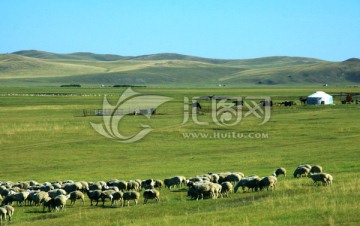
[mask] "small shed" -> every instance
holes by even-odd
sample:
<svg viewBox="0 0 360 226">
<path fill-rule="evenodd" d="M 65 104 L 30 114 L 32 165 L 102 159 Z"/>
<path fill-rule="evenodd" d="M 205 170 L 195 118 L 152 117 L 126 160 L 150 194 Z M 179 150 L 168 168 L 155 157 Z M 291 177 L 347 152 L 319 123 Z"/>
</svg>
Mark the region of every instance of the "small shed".
<svg viewBox="0 0 360 226">
<path fill-rule="evenodd" d="M 327 105 L 329 104 L 333 104 L 333 97 L 330 95 L 322 91 L 318 91 L 312 94 L 307 97 L 307 104 L 323 104 Z"/>
</svg>

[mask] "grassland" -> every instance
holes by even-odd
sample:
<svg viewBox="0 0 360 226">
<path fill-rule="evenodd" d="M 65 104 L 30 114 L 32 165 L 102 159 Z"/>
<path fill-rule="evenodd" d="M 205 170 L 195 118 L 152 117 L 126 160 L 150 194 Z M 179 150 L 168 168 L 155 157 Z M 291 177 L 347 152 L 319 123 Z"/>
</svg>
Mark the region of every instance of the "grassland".
<svg viewBox="0 0 360 226">
<path fill-rule="evenodd" d="M 110 208 L 108 201 L 104 207 L 90 207 L 88 200 L 83 207 L 79 202 L 74 206 L 67 206 L 65 212 L 43 213 L 41 207 L 16 207 L 12 225 L 189 225 L 193 224 L 226 225 L 360 225 L 360 218 L 358 212 L 360 158 L 359 145 L 360 124 L 359 115 L 360 105 L 341 105 L 338 98 L 334 106 L 308 106 L 298 105 L 291 107 L 276 106 L 272 108 L 270 121 L 260 126 L 261 120 L 252 116 L 245 118 L 234 127 L 220 127 L 211 122 L 209 113 L 200 116 L 199 120 L 211 123 L 207 126 L 200 126 L 190 120 L 183 125 L 183 98 L 188 97 L 208 95 L 231 96 L 271 96 L 274 102 L 280 102 L 298 96 L 305 96 L 314 91 L 314 88 L 296 88 L 188 89 L 166 89 L 144 88 L 135 89 L 138 93 L 156 94 L 173 98 L 173 100 L 161 106 L 153 117 L 149 120 L 141 116 L 127 116 L 120 125 L 125 133 L 132 134 L 140 130 L 140 123 L 149 125 L 155 130 L 139 142 L 124 144 L 102 137 L 91 128 L 90 122 L 101 123 L 102 117 L 82 117 L 82 109 L 101 108 L 103 95 L 107 95 L 111 103 L 115 104 L 122 90 L 117 89 L 1 88 L 0 93 L 0 146 L 1 162 L 0 181 L 36 180 L 40 182 L 65 179 L 93 181 L 106 180 L 115 178 L 127 180 L 131 179 L 164 178 L 177 175 L 191 176 L 209 172 L 240 171 L 248 175 L 256 174 L 260 176 L 270 175 L 278 166 L 286 167 L 289 175 L 285 178 L 280 176 L 277 189 L 272 192 L 236 193 L 224 199 L 192 201 L 187 198 L 185 189 L 169 191 L 165 189 L 161 190 L 161 203 L 133 206 L 126 208 Z M 332 187 L 314 186 L 309 178 L 293 179 L 291 173 L 301 163 L 318 164 L 335 177 Z M 183 134 L 196 133 L 209 134 L 220 133 L 225 134 L 233 132 L 247 134 L 267 134 L 262 138 L 186 138 Z M 54 93 L 85 94 L 69 96 L 31 96 L 30 93 Z M 346 89 L 330 89 L 326 92 L 359 92 L 358 88 Z"/>
<path fill-rule="evenodd" d="M 336 85 L 357 85 L 360 81 L 360 59 L 352 59 L 341 62 L 330 62 L 311 58 L 278 56 L 239 60 L 213 59 L 166 53 L 131 57 L 113 55 L 86 53 L 59 54 L 37 51 L 20 51 L 13 54 L 0 54 L 0 85 L 9 87 L 20 86 L 58 86 L 62 84 L 77 83 L 87 87 L 98 87 L 102 85 L 111 86 L 117 84 L 125 84 L 168 87 L 213 87 L 219 84 L 224 84 L 231 87 L 248 87 L 272 85 L 281 86 L 298 86 L 302 84 L 309 86 L 317 86 L 325 84 Z"/>
</svg>

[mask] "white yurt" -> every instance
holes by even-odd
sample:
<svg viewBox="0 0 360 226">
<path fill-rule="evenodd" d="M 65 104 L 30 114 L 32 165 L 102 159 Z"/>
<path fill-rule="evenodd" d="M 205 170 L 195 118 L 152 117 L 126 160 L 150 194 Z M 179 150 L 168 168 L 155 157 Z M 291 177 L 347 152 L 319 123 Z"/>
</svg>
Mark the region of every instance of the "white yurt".
<svg viewBox="0 0 360 226">
<path fill-rule="evenodd" d="M 325 104 L 325 105 L 329 104 L 333 104 L 333 97 L 330 95 L 322 91 L 318 91 L 312 94 L 307 97 L 307 104 Z"/>
</svg>

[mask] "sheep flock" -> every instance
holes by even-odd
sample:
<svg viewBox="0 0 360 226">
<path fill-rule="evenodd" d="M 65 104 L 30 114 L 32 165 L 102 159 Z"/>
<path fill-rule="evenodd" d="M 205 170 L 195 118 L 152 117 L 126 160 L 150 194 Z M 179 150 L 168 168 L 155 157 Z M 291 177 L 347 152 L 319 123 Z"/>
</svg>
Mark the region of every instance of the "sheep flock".
<svg viewBox="0 0 360 226">
<path fill-rule="evenodd" d="M 14 213 L 14 202 L 17 207 L 26 206 L 42 206 L 43 212 L 64 211 L 67 205 L 74 205 L 76 201 L 81 200 L 81 205 L 85 205 L 86 196 L 91 206 L 99 206 L 99 201 L 103 207 L 107 201 L 111 207 L 138 205 L 141 195 L 143 198 L 143 204 L 147 204 L 151 200 L 155 203 L 160 203 L 160 190 L 165 189 L 181 189 L 187 192 L 187 196 L 190 200 L 213 199 L 229 197 L 231 193 L 237 193 L 241 187 L 242 192 L 257 192 L 265 190 L 274 190 L 278 183 L 278 177 L 286 177 L 286 169 L 281 167 L 274 171 L 272 175 L 263 177 L 252 175 L 246 176 L 240 172 L 209 173 L 198 175 L 188 178 L 181 176 L 174 176 L 163 180 L 157 179 L 148 179 L 144 180 L 136 179 L 127 181 L 115 179 L 93 182 L 81 181 L 75 182 L 71 180 L 56 181 L 40 183 L 34 180 L 17 182 L 15 183 L 10 181 L 0 182 L 0 199 L 1 203 L 0 210 L 0 224 L 8 218 L 9 223 Z M 296 167 L 293 174 L 294 178 L 309 177 L 315 185 L 320 185 L 327 186 L 332 184 L 333 178 L 330 174 L 324 173 L 322 167 L 317 165 L 302 164 Z"/>
</svg>

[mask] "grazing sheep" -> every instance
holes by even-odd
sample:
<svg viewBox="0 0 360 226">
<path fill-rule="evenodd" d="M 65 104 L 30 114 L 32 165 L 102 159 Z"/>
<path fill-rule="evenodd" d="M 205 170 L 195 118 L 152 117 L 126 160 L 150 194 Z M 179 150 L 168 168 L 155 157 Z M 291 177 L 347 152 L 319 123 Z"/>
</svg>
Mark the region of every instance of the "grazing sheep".
<svg viewBox="0 0 360 226">
<path fill-rule="evenodd" d="M 308 177 L 312 179 L 315 185 L 317 182 L 321 182 L 324 186 L 328 183 L 327 182 L 325 174 L 321 173 L 317 173 L 315 174 L 309 173 Z"/>
<path fill-rule="evenodd" d="M 81 183 L 80 182 L 76 182 L 74 183 L 68 183 L 64 184 L 62 188 L 65 190 L 67 194 L 68 194 L 74 191 L 81 190 L 82 190 L 83 187 Z"/>
<path fill-rule="evenodd" d="M 140 193 L 136 191 L 128 191 L 123 193 L 123 207 L 125 203 L 126 200 L 127 202 L 127 206 L 129 206 L 129 204 L 130 200 L 134 200 L 135 205 L 137 205 L 138 201 L 140 197 Z"/>
<path fill-rule="evenodd" d="M 6 205 L 10 204 L 11 205 L 14 200 L 13 201 L 13 196 L 11 195 L 7 196 L 2 200 L 1 206 L 2 205 Z"/>
<path fill-rule="evenodd" d="M 118 183 L 120 181 L 117 179 L 112 179 L 106 182 L 107 186 L 116 186 L 114 184 Z"/>
<path fill-rule="evenodd" d="M 144 200 L 144 204 L 146 204 L 149 199 L 155 199 L 157 203 L 158 202 L 160 201 L 160 192 L 154 189 L 147 189 L 149 190 L 145 190 L 143 194 Z"/>
<path fill-rule="evenodd" d="M 239 187 L 242 187 L 243 192 L 245 192 L 245 187 L 249 188 L 248 189 L 249 192 L 251 188 L 253 192 L 257 185 L 260 180 L 260 178 L 258 176 L 254 175 L 255 176 L 251 176 L 244 178 L 243 178 L 235 185 L 234 189 L 234 193 L 236 193 Z"/>
<path fill-rule="evenodd" d="M 183 186 L 186 186 L 186 177 L 184 176 L 176 176 L 180 178 L 180 188 L 183 184 Z"/>
<path fill-rule="evenodd" d="M 22 189 L 27 189 L 31 186 L 26 182 L 19 182 L 15 184 L 11 187 L 14 188 L 16 187 Z"/>
<path fill-rule="evenodd" d="M 158 179 L 156 179 L 155 182 L 154 188 L 162 189 L 161 188 L 163 187 L 164 183 L 162 180 Z"/>
<path fill-rule="evenodd" d="M 311 173 L 319 173 L 323 172 L 322 167 L 318 165 L 315 165 L 311 167 L 310 172 Z"/>
<path fill-rule="evenodd" d="M 75 182 L 72 180 L 65 180 L 60 183 L 65 184 L 71 184 Z"/>
<path fill-rule="evenodd" d="M 317 182 L 321 182 L 324 186 L 329 185 L 333 184 L 332 183 L 332 179 L 333 179 L 331 175 L 326 173 L 319 173 L 313 174 L 311 173 L 307 176 L 310 177 L 314 182 L 315 185 Z"/>
<path fill-rule="evenodd" d="M 143 180 L 137 179 L 133 180 L 136 181 L 139 185 L 139 191 L 142 189 L 141 185 L 142 181 Z"/>
<path fill-rule="evenodd" d="M 18 192 L 20 193 L 16 193 L 14 194 L 10 196 L 12 196 L 12 200 L 17 202 L 17 206 L 18 205 L 22 206 L 22 202 L 26 200 L 29 194 L 29 192 Z"/>
<path fill-rule="evenodd" d="M 147 189 L 151 189 L 155 187 L 155 180 L 151 179 L 146 179 L 148 180 L 143 180 L 141 184 L 141 188 Z"/>
<path fill-rule="evenodd" d="M 2 185 L 3 186 L 5 186 L 7 188 L 11 188 L 12 187 L 14 183 L 11 181 L 5 181 L 7 182 L 3 182 Z"/>
<path fill-rule="evenodd" d="M 116 186 L 109 186 L 107 187 L 106 188 L 106 189 L 103 188 L 102 190 L 112 190 L 116 192 L 116 191 L 120 191 L 118 187 Z"/>
<path fill-rule="evenodd" d="M 51 185 L 44 185 L 40 186 L 39 190 L 41 191 L 48 192 L 49 192 L 49 191 L 54 189 L 54 186 L 50 184 Z"/>
<path fill-rule="evenodd" d="M 81 191 L 74 191 L 69 194 L 69 198 L 71 201 L 70 205 L 76 204 L 75 203 L 77 199 L 81 199 L 84 206 L 85 202 L 84 195 Z"/>
<path fill-rule="evenodd" d="M 220 178 L 218 174 L 210 174 L 210 182 L 217 183 L 219 182 L 219 178 Z"/>
<path fill-rule="evenodd" d="M 285 175 L 283 176 L 286 177 L 286 169 L 282 167 L 281 167 L 277 169 L 276 169 L 273 174 L 273 176 L 279 177 L 277 176 L 281 175 Z"/>
<path fill-rule="evenodd" d="M 200 197 L 200 199 L 204 199 L 205 196 L 208 196 L 212 198 L 216 197 L 214 192 L 216 191 L 212 185 L 211 186 L 210 182 L 197 182 L 195 183 L 190 181 L 188 184 L 191 188 L 195 190 L 196 192 L 193 193 L 197 193 L 197 201 Z"/>
<path fill-rule="evenodd" d="M 88 182 L 84 181 L 80 181 L 77 183 L 80 183 L 82 188 L 81 187 L 81 192 L 84 192 L 82 193 L 87 192 L 85 191 L 89 189 L 89 185 Z"/>
<path fill-rule="evenodd" d="M 230 194 L 233 190 L 233 185 L 229 182 L 228 181 L 226 182 L 221 183 L 222 189 L 221 188 L 221 193 L 225 195 L 227 197 L 229 197 L 229 192 Z"/>
<path fill-rule="evenodd" d="M 327 185 L 331 185 L 333 180 L 333 179 L 332 175 L 331 175 L 327 173 L 325 173 L 327 184 Z"/>
<path fill-rule="evenodd" d="M 101 190 L 102 189 L 102 185 L 98 183 L 89 183 L 89 187 L 88 185 L 89 190 Z"/>
<path fill-rule="evenodd" d="M 51 185 L 52 189 L 61 189 L 62 188 L 62 184 L 60 183 L 52 183 Z"/>
<path fill-rule="evenodd" d="M 51 186 L 53 184 L 50 182 L 45 182 L 41 185 L 46 186 Z"/>
<path fill-rule="evenodd" d="M 96 181 L 96 184 L 100 184 L 101 186 L 102 187 L 107 185 L 106 182 L 102 181 L 98 181 L 97 183 Z"/>
<path fill-rule="evenodd" d="M 6 219 L 7 211 L 4 207 L 0 207 L 0 222 L 1 226 L 2 224 L 3 219 L 5 222 Z"/>
<path fill-rule="evenodd" d="M 59 207 L 60 208 L 59 210 L 63 211 L 65 209 L 67 198 L 68 200 L 69 196 L 61 195 L 57 196 L 54 199 L 54 207 L 57 211 Z"/>
<path fill-rule="evenodd" d="M 268 176 L 263 178 L 258 182 L 258 185 L 257 185 L 255 190 L 257 191 L 257 187 L 258 189 L 259 187 L 260 191 L 264 189 L 265 187 L 268 191 L 270 186 L 272 190 L 275 189 L 277 180 L 278 179 L 274 176 Z"/>
<path fill-rule="evenodd" d="M 88 190 L 87 192 L 87 196 L 88 196 L 90 200 L 91 206 L 94 204 L 92 203 L 94 199 L 96 202 L 96 207 L 98 204 L 98 202 L 102 195 L 102 191 L 100 190 Z"/>
<path fill-rule="evenodd" d="M 211 187 L 212 192 L 210 192 L 214 195 L 211 197 L 215 199 L 218 198 L 219 196 L 222 197 L 222 185 L 220 184 L 209 182 Z"/>
<path fill-rule="evenodd" d="M 127 190 L 130 190 L 139 191 L 140 186 L 138 182 L 134 180 L 130 180 L 127 184 Z"/>
<path fill-rule="evenodd" d="M 47 192 L 41 191 L 37 192 L 34 192 L 30 193 L 28 197 L 30 201 L 30 205 L 31 205 L 33 201 L 35 206 L 37 205 L 41 205 L 40 204 L 45 198 L 49 196 Z"/>
<path fill-rule="evenodd" d="M 170 189 L 175 186 L 181 187 L 182 179 L 184 179 L 178 176 L 174 176 L 176 177 L 168 178 L 164 179 L 165 188 L 166 187 L 168 187 Z"/>
<path fill-rule="evenodd" d="M 228 174 L 225 178 L 224 182 L 226 181 L 230 182 L 234 184 L 240 181 L 242 177 L 240 174 L 235 173 L 232 173 Z"/>
<path fill-rule="evenodd" d="M 226 177 L 232 173 L 228 172 L 225 172 L 227 173 L 219 173 L 218 176 L 219 176 L 218 183 L 221 184 L 221 183 L 226 181 Z"/>
<path fill-rule="evenodd" d="M 43 206 L 43 212 L 45 212 L 45 209 L 48 208 L 48 211 L 51 212 L 51 208 L 54 208 L 54 199 L 52 199 L 52 198 L 48 196 L 46 197 L 42 200 Z"/>
<path fill-rule="evenodd" d="M 123 196 L 123 192 L 119 191 L 116 192 L 112 194 L 111 202 L 111 206 L 115 205 L 114 204 L 116 205 L 117 201 L 120 201 L 121 206 L 122 204 Z"/>
<path fill-rule="evenodd" d="M 115 186 L 119 188 L 118 189 L 121 191 L 123 191 L 127 190 L 128 184 L 126 181 L 120 180 L 122 181 L 115 182 L 111 185 Z"/>
<path fill-rule="evenodd" d="M 1 208 L 2 208 L 6 210 L 6 214 L 5 217 L 3 218 L 4 222 L 6 219 L 6 215 L 8 216 L 8 221 L 10 222 L 12 218 L 14 212 L 14 208 L 10 205 L 6 205 L 2 207 L 0 207 Z"/>
<path fill-rule="evenodd" d="M 189 181 L 194 182 L 210 182 L 210 179 L 207 177 L 198 176 L 191 178 L 186 181 L 186 183 L 187 185 Z"/>
<path fill-rule="evenodd" d="M 107 199 L 112 200 L 113 196 L 112 195 L 117 191 L 113 190 L 104 190 L 106 191 L 102 191 L 101 197 L 103 205 L 103 207 L 105 203 L 105 199 Z"/>
<path fill-rule="evenodd" d="M 65 190 L 61 189 L 53 189 L 55 190 L 50 190 L 48 193 L 49 197 L 54 198 L 59 195 L 65 195 L 67 194 Z"/>
<path fill-rule="evenodd" d="M 199 195 L 198 191 L 194 188 L 192 187 L 190 187 L 188 191 L 187 196 L 191 198 L 192 199 L 198 199 Z"/>
<path fill-rule="evenodd" d="M 9 192 L 9 190 L 4 186 L 0 186 L 0 195 L 5 196 L 7 196 Z"/>
<path fill-rule="evenodd" d="M 302 177 L 303 175 L 307 176 L 310 171 L 311 168 L 306 167 L 302 166 L 300 166 L 296 168 L 293 175 L 294 175 L 294 178 L 297 178 L 298 176 Z"/>
<path fill-rule="evenodd" d="M 41 184 L 39 183 L 38 182 L 34 180 L 31 180 L 28 182 L 30 186 L 37 186 Z"/>
</svg>

